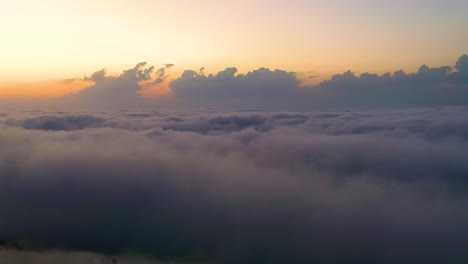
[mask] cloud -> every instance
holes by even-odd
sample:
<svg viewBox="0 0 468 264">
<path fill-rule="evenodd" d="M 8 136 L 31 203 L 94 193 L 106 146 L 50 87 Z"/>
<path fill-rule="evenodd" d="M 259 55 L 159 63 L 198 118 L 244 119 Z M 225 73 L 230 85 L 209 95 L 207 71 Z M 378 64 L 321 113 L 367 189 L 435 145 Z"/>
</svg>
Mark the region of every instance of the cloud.
<svg viewBox="0 0 468 264">
<path fill-rule="evenodd" d="M 181 99 L 185 103 L 199 106 L 206 104 L 214 105 L 235 106 L 249 105 L 253 107 L 258 106 L 277 106 L 290 105 L 294 104 L 294 100 L 301 100 L 301 93 L 299 85 L 299 81 L 294 73 L 278 70 L 273 71 L 266 68 L 262 68 L 243 74 L 237 74 L 237 68 L 228 68 L 215 74 L 206 76 L 202 67 L 199 72 L 188 70 L 183 73 L 181 77 L 172 81 L 170 85 L 174 94 L 177 99 Z"/>
<path fill-rule="evenodd" d="M 262 68 L 241 75 L 235 67 L 230 67 L 215 74 L 206 75 L 204 66 L 197 71 L 185 70 L 179 78 L 170 79 L 168 71 L 174 64 L 166 64 L 159 69 L 142 62 L 118 75 L 109 75 L 105 69 L 100 70 L 81 80 L 95 84 L 85 89 L 73 89 L 78 91 L 58 99 L 39 103 L 37 99 L 24 102 L 2 100 L 2 108 L 25 108 L 30 109 L 32 105 L 37 108 L 76 109 L 100 109 L 107 110 L 144 108 L 145 109 L 204 109 L 209 108 L 227 110 L 259 110 L 282 111 L 300 111 L 318 109 L 421 107 L 444 106 L 468 106 L 468 55 L 462 55 L 453 66 L 431 67 L 423 64 L 416 73 L 407 73 L 401 70 L 393 73 L 375 74 L 366 72 L 358 75 L 351 71 L 335 75 L 319 84 L 311 85 L 309 80 L 318 77 L 314 72 L 303 72 L 296 73 L 283 70 L 273 70 Z M 59 83 L 69 82 L 69 79 Z"/>
<path fill-rule="evenodd" d="M 27 129 L 34 129 L 50 131 L 65 131 L 78 130 L 86 128 L 101 127 L 103 126 L 104 120 L 95 116 L 87 114 L 80 114 L 76 115 L 70 114 L 72 115 L 44 115 L 36 117 L 19 120 L 12 118 L 8 119 L 7 122 L 10 125 L 20 126 Z"/>
<path fill-rule="evenodd" d="M 161 84 L 168 76 L 165 72 L 174 65 L 168 64 L 161 68 L 156 70 L 154 66 L 147 66 L 147 62 L 142 62 L 137 64 L 134 68 L 128 69 L 119 75 L 108 75 L 106 69 L 103 69 L 94 73 L 90 76 L 83 79 L 86 81 L 91 81 L 95 84 L 76 93 L 58 99 L 56 102 L 69 108 L 84 108 L 88 107 L 105 109 L 126 108 L 133 108 L 139 105 L 150 104 L 140 93 L 147 87 L 153 87 Z"/>
<path fill-rule="evenodd" d="M 90 264 L 183 264 L 180 262 L 158 262 L 149 260 L 141 257 L 123 256 L 113 257 L 105 256 L 93 253 L 81 252 L 44 251 L 18 250 L 16 249 L 0 248 L 0 260 L 5 263 L 12 264 L 30 263 L 39 264 L 85 264 L 83 263 Z"/>
<path fill-rule="evenodd" d="M 316 109 L 425 107 L 450 105 L 455 106 L 468 105 L 468 55 L 462 55 L 454 66 L 430 67 L 423 64 L 416 73 L 407 73 L 402 70 L 383 74 L 364 73 L 357 75 L 350 70 L 315 85 L 310 85 L 310 79 L 318 77 L 312 72 L 298 73 L 262 68 L 240 75 L 235 67 L 231 67 L 214 74 L 206 75 L 204 66 L 196 71 L 187 69 L 177 78 L 171 79 L 167 71 L 174 65 L 166 64 L 159 69 L 140 63 L 118 75 L 109 75 L 104 68 L 83 79 L 83 81 L 95 83 L 94 85 L 55 100 L 41 103 L 24 102 L 25 108 L 29 108 L 33 105 L 38 108 L 77 109 L 132 109 L 136 108 L 153 109 L 204 109 L 208 108 L 230 110 L 302 111 Z M 20 102 L 4 102 L 1 107 L 19 108 Z M 151 89 L 165 90 L 163 96 Z"/>
<path fill-rule="evenodd" d="M 466 55 L 462 55 L 457 61 L 455 68 L 457 70 L 460 72 L 468 72 L 468 55 L 464 54 Z"/>
<path fill-rule="evenodd" d="M 455 82 L 459 83 L 463 83 L 467 84 L 468 82 L 468 55 L 463 55 L 458 59 L 456 63 L 455 68 L 458 71 L 451 74 L 451 79 Z"/>
<path fill-rule="evenodd" d="M 157 86 L 163 83 L 163 82 L 170 76 L 166 75 L 166 71 L 174 66 L 174 64 L 165 64 L 164 67 L 161 68 L 157 70 L 156 74 L 156 78 L 151 82 L 146 84 L 145 86 L 148 87 Z"/>
<path fill-rule="evenodd" d="M 366 73 L 356 76 L 353 72 L 349 71 L 342 74 L 335 75 L 329 80 L 323 82 L 317 87 L 321 88 L 318 96 L 322 101 L 322 105 L 343 106 L 374 106 L 378 107 L 421 106 L 462 105 L 468 105 L 468 79 L 464 76 L 468 76 L 468 72 L 464 67 L 465 62 L 467 56 L 465 55 L 460 57 L 455 67 L 455 72 L 451 67 L 447 66 L 432 68 L 425 65 L 421 66 L 417 73 L 412 73 L 408 74 L 403 71 L 397 71 L 392 74 L 388 73 L 381 75 Z"/>
<path fill-rule="evenodd" d="M 171 88 L 176 98 L 182 99 L 184 104 L 194 104 L 199 106 L 238 107 L 281 109 L 308 109 L 326 107 L 399 107 L 459 105 L 468 105 L 468 73 L 467 54 L 459 58 L 455 67 L 445 66 L 434 68 L 424 65 L 415 73 L 407 73 L 403 71 L 398 71 L 392 74 L 388 73 L 382 75 L 367 73 L 357 76 L 351 71 L 335 75 L 331 78 L 313 87 L 301 87 L 298 74 L 277 70 L 273 71 L 264 68 L 244 74 L 236 75 L 237 68 L 228 68 L 215 75 L 204 76 L 203 69 L 199 72 L 189 70 L 184 72 L 181 77 L 171 82 Z"/>
<path fill-rule="evenodd" d="M 114 112 L 102 112 L 98 113 L 86 112 L 65 112 L 31 111 L 0 114 L 0 124 L 34 130 L 57 131 L 73 131 L 91 128 L 110 128 L 141 132 L 154 130 L 155 133 L 188 132 L 206 135 L 220 135 L 249 130 L 260 132 L 267 132 L 278 129 L 293 128 L 315 133 L 333 136 L 346 135 L 359 135 L 376 134 L 395 137 L 404 137 L 417 135 L 432 140 L 446 140 L 452 138 L 468 140 L 468 119 L 464 112 L 468 109 L 461 107 L 443 107 L 441 108 L 427 108 L 385 111 L 347 111 L 283 112 L 216 112 L 196 111 L 188 112 L 125 110 Z"/>
<path fill-rule="evenodd" d="M 94 85 L 79 92 L 60 99 L 66 101 L 66 103 L 71 104 L 76 107 L 77 105 L 86 106 L 96 106 L 104 108 L 111 107 L 123 107 L 131 105 L 135 105 L 139 98 L 138 92 L 142 89 L 139 84 L 139 82 L 149 80 L 154 67 L 145 68 L 146 64 L 145 62 L 137 64 L 134 68 L 125 71 L 121 74 L 117 76 L 108 76 L 105 69 L 95 72 L 89 77 L 85 78 L 85 80 L 94 81 Z"/>
<path fill-rule="evenodd" d="M 468 229 L 468 194 L 466 190 L 467 178 L 468 133 L 466 109 L 461 107 L 443 107 L 385 111 L 247 112 L 176 112 L 126 111 L 99 113 L 10 112 L 0 117 L 0 196 L 0 240 L 17 242 L 38 250 L 56 249 L 75 252 L 88 251 L 111 256 L 131 255 L 146 256 L 156 260 L 175 260 L 183 262 L 234 263 L 412 263 L 438 262 L 467 263 L 466 248 Z M 51 127 L 45 121 L 54 116 Z"/>
</svg>

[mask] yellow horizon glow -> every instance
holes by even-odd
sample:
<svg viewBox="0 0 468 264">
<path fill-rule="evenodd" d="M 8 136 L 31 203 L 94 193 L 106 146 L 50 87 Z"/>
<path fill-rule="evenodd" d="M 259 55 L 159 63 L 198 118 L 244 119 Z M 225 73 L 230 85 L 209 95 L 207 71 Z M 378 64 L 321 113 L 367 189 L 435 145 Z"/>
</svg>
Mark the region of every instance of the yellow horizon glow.
<svg viewBox="0 0 468 264">
<path fill-rule="evenodd" d="M 77 79 L 75 80 L 52 80 L 48 81 L 28 82 L 0 82 L 0 99 L 19 99 L 23 98 L 34 99 L 44 99 L 63 96 L 68 94 L 75 93 L 92 85 L 92 82 Z"/>
</svg>

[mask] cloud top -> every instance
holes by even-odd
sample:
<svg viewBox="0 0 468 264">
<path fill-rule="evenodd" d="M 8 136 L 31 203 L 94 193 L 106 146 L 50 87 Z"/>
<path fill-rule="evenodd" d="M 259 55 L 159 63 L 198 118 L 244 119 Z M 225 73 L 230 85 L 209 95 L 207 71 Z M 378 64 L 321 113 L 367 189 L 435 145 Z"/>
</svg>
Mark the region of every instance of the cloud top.
<svg viewBox="0 0 468 264">
<path fill-rule="evenodd" d="M 0 212 L 4 212 L 0 221 L 0 240 L 21 242 L 31 248 L 98 252 L 102 254 L 119 255 L 127 253 L 148 256 L 156 260 L 176 260 L 189 263 L 364 263 L 422 263 L 432 261 L 456 263 L 465 263 L 468 259 L 465 249 L 468 235 L 467 192 L 468 121 L 465 108 L 445 107 L 441 108 L 382 111 L 281 112 L 173 112 L 128 111 L 95 113 L 8 112 L 0 118 Z"/>
</svg>

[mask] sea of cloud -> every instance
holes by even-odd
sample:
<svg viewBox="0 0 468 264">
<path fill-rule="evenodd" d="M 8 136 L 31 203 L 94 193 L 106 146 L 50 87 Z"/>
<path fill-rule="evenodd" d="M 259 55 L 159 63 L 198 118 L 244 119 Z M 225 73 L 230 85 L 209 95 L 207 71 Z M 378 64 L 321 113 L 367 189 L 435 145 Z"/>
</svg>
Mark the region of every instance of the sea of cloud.
<svg viewBox="0 0 468 264">
<path fill-rule="evenodd" d="M 0 239 L 5 245 L 13 243 L 37 258 L 98 254 L 120 258 L 130 255 L 157 261 L 173 261 L 188 263 L 466 263 L 468 259 L 468 188 L 468 107 L 439 107 L 386 110 L 346 110 L 303 112 L 219 111 L 193 111 L 189 112 L 134 110 L 103 112 L 72 111 L 66 112 L 28 111 L 0 112 Z"/>
</svg>

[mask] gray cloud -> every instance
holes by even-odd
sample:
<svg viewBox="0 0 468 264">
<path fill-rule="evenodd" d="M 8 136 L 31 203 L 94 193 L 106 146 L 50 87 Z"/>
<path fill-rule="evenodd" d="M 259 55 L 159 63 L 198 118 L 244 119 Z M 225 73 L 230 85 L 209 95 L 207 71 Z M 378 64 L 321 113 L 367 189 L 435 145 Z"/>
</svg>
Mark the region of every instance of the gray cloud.
<svg viewBox="0 0 468 264">
<path fill-rule="evenodd" d="M 156 76 L 154 80 L 146 85 L 146 87 L 156 86 L 161 84 L 170 76 L 166 75 L 166 71 L 174 66 L 174 64 L 165 64 L 164 67 L 161 68 L 156 71 Z"/>
<path fill-rule="evenodd" d="M 421 66 L 417 73 L 406 73 L 402 71 L 398 71 L 392 74 L 388 73 L 381 75 L 366 73 L 357 76 L 351 71 L 336 75 L 314 87 L 300 87 L 300 83 L 296 74 L 278 70 L 261 69 L 245 74 L 236 75 L 236 68 L 229 68 L 214 75 L 205 76 L 203 72 L 185 71 L 181 77 L 171 82 L 172 91 L 178 99 L 182 99 L 184 104 L 192 104 L 200 106 L 217 106 L 222 108 L 233 107 L 251 107 L 279 109 L 307 109 L 325 107 L 400 107 L 458 105 L 468 105 L 468 71 L 467 54 L 459 58 L 454 68 L 447 66 L 432 68 L 426 65 Z"/>
<path fill-rule="evenodd" d="M 168 64 L 161 68 L 156 70 L 154 66 L 147 67 L 147 62 L 142 62 L 137 64 L 134 68 L 129 69 L 117 76 L 108 75 L 105 69 L 93 73 L 90 77 L 85 77 L 84 80 L 91 81 L 95 84 L 78 92 L 59 99 L 55 102 L 67 108 L 85 108 L 89 107 L 107 109 L 115 109 L 133 107 L 140 105 L 147 105 L 150 103 L 138 93 L 147 87 L 161 84 L 168 76 L 165 72 L 174 65 Z M 143 80 L 146 83 L 142 84 Z"/>
<path fill-rule="evenodd" d="M 71 114 L 67 115 L 45 115 L 37 116 L 29 118 L 21 119 L 10 118 L 5 122 L 10 125 L 19 126 L 23 127 L 27 129 L 50 130 L 55 131 L 66 130 L 64 131 L 78 130 L 86 128 L 101 127 L 104 125 L 104 120 L 95 116 L 87 114 L 80 114 L 76 115 Z"/>
<path fill-rule="evenodd" d="M 237 68 L 228 68 L 215 74 L 206 76 L 203 72 L 205 68 L 201 68 L 199 72 L 188 70 L 183 73 L 181 77 L 172 81 L 170 85 L 174 94 L 177 99 L 181 99 L 186 104 L 191 104 L 197 106 L 203 106 L 207 104 L 214 106 L 244 106 L 246 105 L 255 107 L 276 106 L 282 106 L 294 104 L 294 100 L 301 100 L 301 89 L 299 86 L 299 82 L 294 73 L 278 70 L 273 71 L 269 69 L 263 68 L 244 74 L 237 74 Z"/>
<path fill-rule="evenodd" d="M 39 251 L 11 249 L 5 248 L 0 248 L 0 260 L 5 263 L 12 264 L 23 264 L 27 263 L 40 264 L 94 264 L 184 264 L 181 262 L 158 262 L 140 257 L 124 256 L 116 256 L 112 257 L 86 252 L 73 252 L 51 251 Z"/>
<path fill-rule="evenodd" d="M 220 135 L 249 129 L 260 132 L 265 132 L 282 128 L 295 128 L 309 132 L 334 136 L 341 135 L 356 135 L 379 134 L 386 136 L 401 137 L 416 135 L 433 140 L 456 138 L 464 140 L 468 139 L 468 119 L 465 113 L 467 109 L 463 107 L 443 107 L 439 108 L 426 108 L 399 110 L 370 110 L 352 111 L 280 112 L 208 112 L 204 111 L 180 112 L 129 110 L 115 112 L 100 112 L 99 114 L 90 112 L 66 112 L 28 111 L 0 115 L 0 124 L 25 128 L 25 129 L 67 131 L 91 128 L 113 128 L 134 131 L 160 130 L 166 132 L 191 132 L 206 135 Z"/>
<path fill-rule="evenodd" d="M 468 83 L 468 55 L 462 55 L 458 60 L 454 68 L 458 71 L 451 74 L 451 77 L 452 81 L 460 83 Z"/>
<path fill-rule="evenodd" d="M 425 65 L 421 66 L 417 73 L 412 73 L 408 74 L 403 71 L 398 71 L 392 74 L 388 73 L 381 75 L 366 73 L 356 76 L 353 72 L 349 71 L 342 74 L 335 75 L 329 80 L 323 82 L 317 87 L 321 88 L 318 96 L 322 99 L 322 105 L 347 106 L 382 106 L 386 107 L 405 106 L 429 106 L 452 105 L 466 105 L 468 102 L 468 81 L 465 77 L 468 73 L 463 67 L 466 54 L 458 60 L 455 72 L 451 67 L 447 66 L 436 68 L 432 68 Z"/>
<path fill-rule="evenodd" d="M 375 108 L 425 107 L 456 106 L 468 106 L 468 55 L 462 55 L 453 66 L 431 67 L 423 64 L 416 73 L 407 73 L 402 70 L 381 75 L 369 73 L 358 75 L 350 71 L 335 75 L 328 80 L 314 86 L 305 86 L 304 80 L 317 77 L 313 72 L 298 73 L 262 68 L 240 75 L 233 66 L 215 74 L 206 75 L 204 66 L 197 71 L 187 70 L 179 77 L 168 81 L 169 77 L 168 70 L 174 65 L 166 64 L 159 70 L 142 62 L 118 75 L 112 76 L 107 74 L 105 69 L 96 72 L 84 79 L 95 83 L 91 86 L 81 91 L 55 100 L 41 101 L 2 101 L 2 109 L 29 108 L 33 105 L 42 109 L 110 109 L 114 110 L 139 108 L 144 109 L 183 109 L 187 110 L 200 109 L 215 109 L 227 111 L 242 110 L 297 111 L 352 108 L 356 109 Z M 141 92 L 151 87 L 162 85 L 167 81 L 173 94 L 154 98 L 142 96 Z"/>
<path fill-rule="evenodd" d="M 112 255 L 132 254 L 146 256 L 156 260 L 203 261 L 211 263 L 415 263 L 435 262 L 466 263 L 468 256 L 465 249 L 468 235 L 467 193 L 466 189 L 468 170 L 468 133 L 466 108 L 445 107 L 387 111 L 269 112 L 170 112 L 128 111 L 97 113 L 10 112 L 0 117 L 0 210 L 0 239 L 22 243 L 34 249 L 58 249 L 68 251 L 89 251 Z"/>
</svg>

